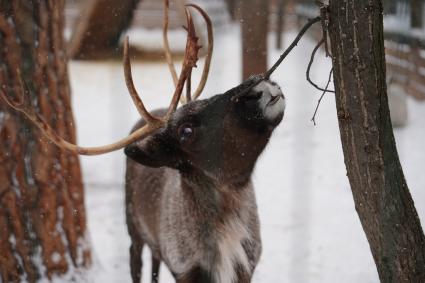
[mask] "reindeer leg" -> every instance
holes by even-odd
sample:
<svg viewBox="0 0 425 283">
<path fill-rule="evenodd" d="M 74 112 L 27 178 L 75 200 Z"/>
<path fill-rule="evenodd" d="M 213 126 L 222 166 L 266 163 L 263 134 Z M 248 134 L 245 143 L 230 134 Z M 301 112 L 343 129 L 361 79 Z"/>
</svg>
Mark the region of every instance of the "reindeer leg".
<svg viewBox="0 0 425 283">
<path fill-rule="evenodd" d="M 144 243 L 143 242 L 133 241 L 133 239 L 130 248 L 130 266 L 132 279 L 133 283 L 140 283 L 141 278 L 142 266 L 143 265 L 141 256 Z"/>
<path fill-rule="evenodd" d="M 159 274 L 160 266 L 161 261 L 152 255 L 152 283 L 158 283 L 159 278 Z"/>
</svg>

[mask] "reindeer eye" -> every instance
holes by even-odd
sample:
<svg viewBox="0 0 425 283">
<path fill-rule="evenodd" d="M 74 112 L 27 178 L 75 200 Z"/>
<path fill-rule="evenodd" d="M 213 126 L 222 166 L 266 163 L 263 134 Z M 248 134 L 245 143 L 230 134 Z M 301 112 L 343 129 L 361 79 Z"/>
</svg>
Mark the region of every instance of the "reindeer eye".
<svg viewBox="0 0 425 283">
<path fill-rule="evenodd" d="M 193 139 L 195 135 L 195 130 L 192 125 L 188 124 L 183 124 L 183 125 L 179 127 L 178 133 L 180 141 L 182 141 L 187 142 L 193 140 Z"/>
</svg>

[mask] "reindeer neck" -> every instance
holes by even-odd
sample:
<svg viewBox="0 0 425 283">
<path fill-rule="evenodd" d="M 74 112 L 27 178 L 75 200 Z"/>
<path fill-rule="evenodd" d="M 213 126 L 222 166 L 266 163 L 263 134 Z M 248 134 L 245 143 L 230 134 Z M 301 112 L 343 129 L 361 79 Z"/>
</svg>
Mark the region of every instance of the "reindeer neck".
<svg viewBox="0 0 425 283">
<path fill-rule="evenodd" d="M 185 195 L 186 198 L 196 205 L 197 210 L 201 213 L 205 213 L 213 217 L 218 217 L 219 221 L 224 220 L 231 215 L 238 214 L 242 211 L 247 208 L 245 204 L 249 201 L 250 196 L 252 196 L 252 187 L 250 178 L 236 178 L 230 182 L 219 182 L 202 173 L 196 172 L 191 172 L 191 174 L 181 174 L 181 181 L 182 191 Z"/>
<path fill-rule="evenodd" d="M 185 208 L 185 218 L 189 219 L 193 225 L 190 229 L 197 235 L 193 240 L 194 242 L 199 241 L 197 247 L 202 254 L 201 258 L 203 258 L 202 265 L 207 270 L 216 278 L 214 282 L 230 282 L 233 277 L 236 273 L 236 265 L 240 265 L 245 270 L 249 273 L 251 269 L 247 256 L 243 247 L 243 241 L 252 241 L 254 232 L 257 228 L 252 221 L 256 216 L 256 208 L 254 192 L 251 183 L 249 179 L 242 183 L 223 183 L 217 182 L 207 176 L 200 174 L 196 175 L 192 174 L 189 175 L 181 174 L 181 199 L 184 204 L 180 206 Z M 228 258 L 228 261 L 221 259 Z"/>
</svg>

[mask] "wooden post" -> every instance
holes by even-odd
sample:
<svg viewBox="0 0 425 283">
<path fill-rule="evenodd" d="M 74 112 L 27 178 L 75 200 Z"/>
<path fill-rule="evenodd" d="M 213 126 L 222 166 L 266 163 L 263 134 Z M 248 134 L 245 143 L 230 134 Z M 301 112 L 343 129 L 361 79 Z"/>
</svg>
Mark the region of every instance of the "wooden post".
<svg viewBox="0 0 425 283">
<path fill-rule="evenodd" d="M 242 8 L 242 32 L 243 72 L 242 77 L 246 80 L 249 76 L 262 73 L 267 70 L 267 45 L 268 23 L 268 14 L 269 0 L 245 0 L 241 2 Z"/>
<path fill-rule="evenodd" d="M 278 9 L 276 25 L 276 48 L 278 49 L 282 49 L 282 34 L 284 22 L 284 16 L 285 0 L 279 0 L 277 1 Z"/>
</svg>

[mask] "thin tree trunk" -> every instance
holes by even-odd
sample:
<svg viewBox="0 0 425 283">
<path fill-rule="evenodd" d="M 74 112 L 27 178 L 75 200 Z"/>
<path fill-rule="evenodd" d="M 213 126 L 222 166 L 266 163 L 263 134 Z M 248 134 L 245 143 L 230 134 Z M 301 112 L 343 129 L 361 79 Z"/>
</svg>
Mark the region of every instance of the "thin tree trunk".
<svg viewBox="0 0 425 283">
<path fill-rule="evenodd" d="M 421 28 L 423 24 L 423 11 L 424 7 L 423 4 L 423 0 L 410 0 L 411 14 L 411 27 L 417 28 Z"/>
<path fill-rule="evenodd" d="M 236 2 L 240 0 L 226 0 L 227 7 L 230 15 L 232 19 L 232 20 L 236 20 L 236 12 L 237 4 Z"/>
<path fill-rule="evenodd" d="M 118 49 L 119 39 L 124 30 L 130 25 L 136 7 L 140 0 L 88 0 L 82 6 L 82 14 L 76 26 L 69 45 L 68 51 L 71 58 L 80 59 L 85 59 L 98 58 L 105 54 L 121 56 Z"/>
<path fill-rule="evenodd" d="M 241 4 L 242 12 L 242 30 L 243 74 L 242 73 L 243 79 L 247 79 L 249 76 L 262 73 L 267 70 L 267 43 L 268 21 L 268 12 L 269 0 L 243 0 Z"/>
<path fill-rule="evenodd" d="M 20 282 L 24 279 L 29 282 L 34 282 L 40 278 L 63 274 L 76 267 L 87 266 L 90 262 L 90 252 L 86 242 L 86 225 L 82 182 L 79 161 L 77 156 L 60 150 L 43 138 L 39 131 L 29 123 L 18 113 L 10 108 L 0 98 L 0 277 L 0 282 Z M 70 91 L 67 70 L 67 61 L 63 37 L 64 19 L 63 15 L 64 1 L 30 0 L 15 1 L 0 1 L 0 74 L 1 90 L 9 96 L 18 99 L 23 96 L 24 103 L 30 103 L 62 137 L 71 141 L 75 140 L 74 122 L 70 102 Z M 26 92 L 21 91 L 20 83 L 21 79 Z"/>
<path fill-rule="evenodd" d="M 382 4 L 380 0 L 330 0 L 330 30 L 336 93 L 336 104 L 342 144 L 347 172 L 358 214 L 365 232 L 382 282 L 425 282 L 425 239 L 416 210 L 402 171 L 396 147 L 391 123 L 386 90 L 386 78 L 384 50 Z"/>
<path fill-rule="evenodd" d="M 284 22 L 284 16 L 285 0 L 278 0 L 277 2 L 278 8 L 276 26 L 276 48 L 278 49 L 282 49 L 282 34 Z"/>
</svg>

